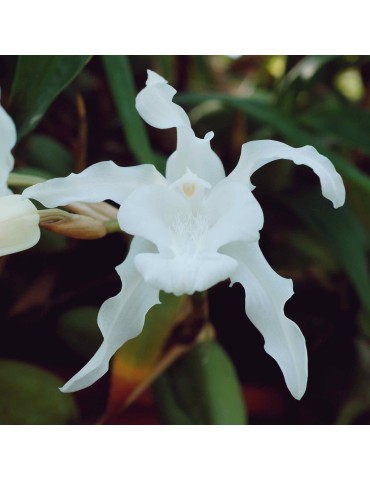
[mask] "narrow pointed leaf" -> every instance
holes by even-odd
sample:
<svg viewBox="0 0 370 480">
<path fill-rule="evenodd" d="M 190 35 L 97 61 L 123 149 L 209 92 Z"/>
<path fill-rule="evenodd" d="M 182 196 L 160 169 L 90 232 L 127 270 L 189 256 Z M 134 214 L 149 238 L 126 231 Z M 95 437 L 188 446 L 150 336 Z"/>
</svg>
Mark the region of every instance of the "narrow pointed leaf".
<svg viewBox="0 0 370 480">
<path fill-rule="evenodd" d="M 102 57 L 105 70 L 112 94 L 126 139 L 130 149 L 138 162 L 143 164 L 150 163 L 156 166 L 159 171 L 164 172 L 165 165 L 163 159 L 151 149 L 145 125 L 135 107 L 135 100 L 137 93 L 130 64 L 127 56 L 119 55 L 106 55 Z"/>
<path fill-rule="evenodd" d="M 20 55 L 18 59 L 15 76 L 11 91 L 11 114 L 15 121 L 17 128 L 18 140 L 35 128 L 43 117 L 51 103 L 64 88 L 69 85 L 85 66 L 92 56 L 85 55 Z"/>
<path fill-rule="evenodd" d="M 154 390 L 156 402 L 159 408 L 163 423 L 168 424 L 196 424 L 200 425 L 213 424 L 226 425 L 246 423 L 246 410 L 237 376 L 233 365 L 226 353 L 217 342 L 207 342 L 198 345 L 190 352 L 179 359 L 160 377 L 154 385 Z"/>
</svg>

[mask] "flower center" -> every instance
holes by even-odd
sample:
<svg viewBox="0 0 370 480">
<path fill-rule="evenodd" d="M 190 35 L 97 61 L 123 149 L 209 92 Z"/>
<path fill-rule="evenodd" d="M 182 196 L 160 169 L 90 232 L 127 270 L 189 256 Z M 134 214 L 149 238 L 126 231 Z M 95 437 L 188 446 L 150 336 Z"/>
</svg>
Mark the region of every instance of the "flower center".
<svg viewBox="0 0 370 480">
<path fill-rule="evenodd" d="M 188 167 L 186 173 L 179 179 L 172 183 L 171 188 L 178 189 L 185 197 L 190 198 L 194 201 L 201 201 L 204 195 L 205 190 L 212 188 L 210 184 L 195 174 L 194 174 Z"/>
<path fill-rule="evenodd" d="M 171 247 L 174 254 L 181 256 L 194 256 L 202 250 L 206 236 L 209 227 L 207 219 L 205 215 L 197 209 L 196 209 L 186 213 L 177 213 L 174 217 L 171 224 L 171 229 L 173 233 L 173 242 Z"/>
<path fill-rule="evenodd" d="M 196 189 L 196 184 L 194 183 L 184 183 L 182 186 L 182 190 L 184 194 L 188 197 L 190 197 L 195 193 Z"/>
</svg>

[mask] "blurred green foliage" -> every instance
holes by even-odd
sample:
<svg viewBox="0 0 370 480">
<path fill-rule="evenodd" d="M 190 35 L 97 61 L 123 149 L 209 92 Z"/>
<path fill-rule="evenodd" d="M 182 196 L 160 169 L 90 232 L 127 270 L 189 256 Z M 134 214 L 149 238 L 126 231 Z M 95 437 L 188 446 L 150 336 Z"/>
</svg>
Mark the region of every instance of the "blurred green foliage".
<svg viewBox="0 0 370 480">
<path fill-rule="evenodd" d="M 195 347 L 192 351 L 175 362 L 159 379 L 154 386 L 154 391 L 162 419 L 165 424 L 198 424 L 202 425 L 209 424 L 245 424 L 247 420 L 246 415 L 246 408 L 234 367 L 221 346 L 215 342 L 205 342 Z"/>
<path fill-rule="evenodd" d="M 17 126 L 18 140 L 35 128 L 56 96 L 69 85 L 69 84 L 83 68 L 91 58 L 90 56 L 79 56 L 25 55 L 18 58 L 16 70 L 11 92 L 12 106 L 11 112 Z"/>
<path fill-rule="evenodd" d="M 58 388 L 61 386 L 61 379 L 38 368 L 20 362 L 0 360 L 0 424 L 64 424 L 77 422 L 78 416 L 78 410 L 73 397 L 60 395 Z"/>
</svg>

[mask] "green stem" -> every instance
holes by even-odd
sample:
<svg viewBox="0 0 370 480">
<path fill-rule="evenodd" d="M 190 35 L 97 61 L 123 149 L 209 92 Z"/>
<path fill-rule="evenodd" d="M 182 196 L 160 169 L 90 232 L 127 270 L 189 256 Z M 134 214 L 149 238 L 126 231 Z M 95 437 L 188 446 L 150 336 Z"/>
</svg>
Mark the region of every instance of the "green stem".
<svg viewBox="0 0 370 480">
<path fill-rule="evenodd" d="M 44 178 L 25 174 L 13 173 L 15 172 L 11 173 L 10 172 L 8 179 L 8 183 L 9 187 L 27 187 L 46 181 L 46 179 Z"/>
</svg>

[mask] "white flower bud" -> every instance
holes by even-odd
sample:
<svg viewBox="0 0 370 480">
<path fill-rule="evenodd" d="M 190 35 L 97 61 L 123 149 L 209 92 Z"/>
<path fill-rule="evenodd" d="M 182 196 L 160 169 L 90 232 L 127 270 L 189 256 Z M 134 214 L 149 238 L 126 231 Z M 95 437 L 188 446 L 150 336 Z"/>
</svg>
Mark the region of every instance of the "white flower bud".
<svg viewBox="0 0 370 480">
<path fill-rule="evenodd" d="M 0 256 L 6 255 L 27 249 L 35 245 L 38 241 L 40 237 L 39 220 L 39 216 L 36 208 L 31 201 L 19 195 L 9 195 L 0 198 Z"/>
</svg>

